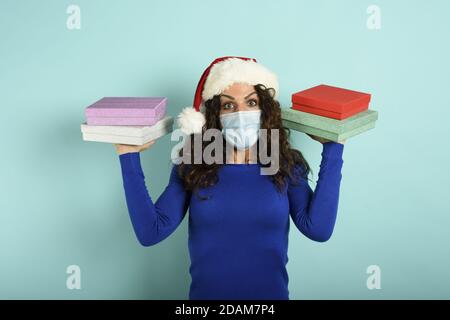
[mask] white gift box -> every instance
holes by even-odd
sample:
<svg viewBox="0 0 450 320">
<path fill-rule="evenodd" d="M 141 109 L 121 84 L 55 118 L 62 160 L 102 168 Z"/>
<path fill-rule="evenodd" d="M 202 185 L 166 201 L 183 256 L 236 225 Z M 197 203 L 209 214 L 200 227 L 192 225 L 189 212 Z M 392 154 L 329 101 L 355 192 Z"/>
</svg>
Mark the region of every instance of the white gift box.
<svg viewBox="0 0 450 320">
<path fill-rule="evenodd" d="M 129 126 L 107 125 L 87 125 L 86 122 L 81 124 L 81 130 L 84 141 L 91 141 L 109 143 L 113 143 L 135 145 L 142 145 L 150 141 L 161 137 L 173 131 L 173 127 L 174 121 L 173 117 L 167 115 L 152 126 Z"/>
</svg>

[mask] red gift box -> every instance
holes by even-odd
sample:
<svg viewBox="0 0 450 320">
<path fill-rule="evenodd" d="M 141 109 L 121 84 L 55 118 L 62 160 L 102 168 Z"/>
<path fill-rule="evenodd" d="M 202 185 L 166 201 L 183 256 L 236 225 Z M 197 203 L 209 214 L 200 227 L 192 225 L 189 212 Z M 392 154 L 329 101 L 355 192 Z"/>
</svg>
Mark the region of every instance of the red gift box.
<svg viewBox="0 0 450 320">
<path fill-rule="evenodd" d="M 292 109 L 310 113 L 326 117 L 340 120 L 345 119 L 351 116 L 368 109 L 371 97 L 370 94 L 322 84 L 309 89 L 292 94 Z"/>
</svg>

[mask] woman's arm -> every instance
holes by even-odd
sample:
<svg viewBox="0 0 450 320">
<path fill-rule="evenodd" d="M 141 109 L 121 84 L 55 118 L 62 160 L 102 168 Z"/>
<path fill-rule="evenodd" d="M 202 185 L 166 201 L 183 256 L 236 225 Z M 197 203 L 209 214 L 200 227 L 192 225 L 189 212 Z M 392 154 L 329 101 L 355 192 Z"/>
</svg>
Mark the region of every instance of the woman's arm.
<svg viewBox="0 0 450 320">
<path fill-rule="evenodd" d="M 144 174 L 141 165 L 139 152 L 132 152 L 119 155 L 127 205 L 133 227 L 138 240 L 144 246 L 150 246 L 158 243 L 166 238 L 176 229 L 183 219 L 187 211 L 190 197 L 189 192 L 186 192 L 176 170 L 177 166 L 173 165 L 171 171 L 169 182 L 165 189 L 155 203 L 152 200 L 146 187 Z"/>
<path fill-rule="evenodd" d="M 297 228 L 306 236 L 312 240 L 320 242 L 327 241 L 332 235 L 337 215 L 340 184 L 342 176 L 341 171 L 343 164 L 342 154 L 343 154 L 344 145 L 336 142 L 327 142 L 323 144 L 323 148 L 318 181 L 314 193 L 309 185 L 307 180 L 301 178 L 299 183 L 295 184 L 291 181 L 289 182 L 288 193 L 290 208 L 290 214 Z"/>
</svg>

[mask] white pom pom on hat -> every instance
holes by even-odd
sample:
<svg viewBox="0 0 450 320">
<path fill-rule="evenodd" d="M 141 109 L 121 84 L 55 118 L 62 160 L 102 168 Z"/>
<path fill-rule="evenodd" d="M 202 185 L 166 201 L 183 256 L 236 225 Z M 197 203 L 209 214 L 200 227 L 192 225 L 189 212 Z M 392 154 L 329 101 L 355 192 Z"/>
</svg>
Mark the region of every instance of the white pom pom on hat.
<svg viewBox="0 0 450 320">
<path fill-rule="evenodd" d="M 193 106 L 184 108 L 177 118 L 177 122 L 180 129 L 186 134 L 201 133 L 206 120 L 204 115 L 205 109 L 204 102 L 221 93 L 234 83 L 244 83 L 252 85 L 262 84 L 269 88 L 275 89 L 275 93 L 274 98 L 277 98 L 279 89 L 277 76 L 272 72 L 252 58 L 229 56 L 216 58 L 203 73 L 197 86 Z"/>
</svg>

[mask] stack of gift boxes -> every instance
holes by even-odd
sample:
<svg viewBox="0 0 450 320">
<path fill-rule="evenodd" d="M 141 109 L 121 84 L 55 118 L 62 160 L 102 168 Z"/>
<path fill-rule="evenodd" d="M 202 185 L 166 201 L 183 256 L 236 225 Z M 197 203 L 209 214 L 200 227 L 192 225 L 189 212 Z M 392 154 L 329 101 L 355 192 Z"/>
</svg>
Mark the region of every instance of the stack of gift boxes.
<svg viewBox="0 0 450 320">
<path fill-rule="evenodd" d="M 371 94 L 325 85 L 321 85 L 292 94 L 292 107 L 288 109 L 282 109 L 282 120 L 283 126 L 295 130 L 337 142 L 344 140 L 362 133 L 375 127 L 375 123 L 378 118 L 378 112 L 368 108 L 371 98 Z"/>
<path fill-rule="evenodd" d="M 85 108 L 85 112 L 86 122 L 81 124 L 81 130 L 84 141 L 90 141 L 135 145 L 141 145 L 165 135 L 173 131 L 173 118 L 166 114 L 167 106 L 167 97 L 105 97 Z"/>
</svg>

